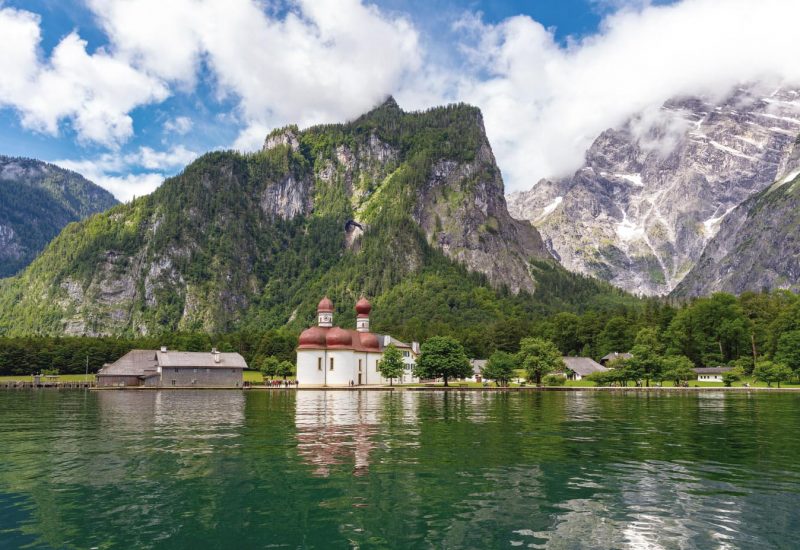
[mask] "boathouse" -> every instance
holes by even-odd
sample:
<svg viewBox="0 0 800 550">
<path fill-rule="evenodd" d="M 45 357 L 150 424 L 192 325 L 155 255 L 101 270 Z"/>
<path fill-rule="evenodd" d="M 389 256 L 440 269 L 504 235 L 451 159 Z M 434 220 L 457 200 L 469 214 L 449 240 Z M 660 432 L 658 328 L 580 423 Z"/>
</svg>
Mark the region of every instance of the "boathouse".
<svg viewBox="0 0 800 550">
<path fill-rule="evenodd" d="M 239 353 L 224 353 L 213 349 L 209 352 L 195 352 L 171 351 L 164 347 L 159 350 L 132 350 L 113 363 L 104 365 L 97 375 L 97 387 L 104 387 L 243 387 L 243 371 L 248 365 Z"/>
</svg>

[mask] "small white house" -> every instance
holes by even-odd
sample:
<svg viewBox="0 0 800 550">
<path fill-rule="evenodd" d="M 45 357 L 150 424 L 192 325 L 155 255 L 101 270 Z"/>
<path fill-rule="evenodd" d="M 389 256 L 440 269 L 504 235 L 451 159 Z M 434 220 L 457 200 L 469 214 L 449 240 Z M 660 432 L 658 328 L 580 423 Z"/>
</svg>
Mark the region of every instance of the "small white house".
<svg viewBox="0 0 800 550">
<path fill-rule="evenodd" d="M 607 371 L 609 369 L 601 365 L 590 358 L 586 357 L 561 357 L 566 367 L 564 375 L 571 380 L 580 380 L 584 377 L 595 372 Z"/>
<path fill-rule="evenodd" d="M 697 368 L 693 369 L 697 375 L 697 381 L 702 382 L 721 382 L 723 381 L 722 377 L 725 372 L 732 370 L 731 367 L 714 367 L 710 368 Z"/>
<path fill-rule="evenodd" d="M 472 375 L 466 379 L 473 382 L 480 382 L 484 381 L 483 374 L 483 370 L 488 362 L 488 360 L 484 359 L 470 359 L 470 365 L 472 369 Z"/>
</svg>

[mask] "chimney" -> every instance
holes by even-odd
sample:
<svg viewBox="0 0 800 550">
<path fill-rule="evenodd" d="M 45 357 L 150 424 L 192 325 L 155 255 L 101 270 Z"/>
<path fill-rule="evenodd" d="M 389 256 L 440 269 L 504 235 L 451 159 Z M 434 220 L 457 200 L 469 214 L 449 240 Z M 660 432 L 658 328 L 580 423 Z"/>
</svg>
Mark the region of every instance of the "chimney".
<svg viewBox="0 0 800 550">
<path fill-rule="evenodd" d="M 419 355 L 420 350 L 420 346 L 419 342 L 415 342 L 417 341 L 413 342 L 412 343 L 412 351 L 415 355 Z"/>
<path fill-rule="evenodd" d="M 163 353 L 167 353 L 168 349 L 167 350 L 167 346 L 161 346 L 160 351 Z"/>
<path fill-rule="evenodd" d="M 218 353 L 217 352 L 217 348 L 216 347 L 212 347 L 211 353 L 214 354 Z"/>
<path fill-rule="evenodd" d="M 212 351 L 214 358 L 214 362 L 216 363 L 220 363 L 220 354 L 215 347 L 214 349 L 213 347 Z"/>
</svg>

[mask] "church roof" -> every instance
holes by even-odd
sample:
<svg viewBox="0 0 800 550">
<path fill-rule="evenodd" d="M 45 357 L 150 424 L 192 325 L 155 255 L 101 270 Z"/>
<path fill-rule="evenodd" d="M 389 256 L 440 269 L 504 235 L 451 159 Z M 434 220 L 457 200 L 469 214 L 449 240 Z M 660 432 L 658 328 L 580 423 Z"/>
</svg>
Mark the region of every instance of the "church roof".
<svg viewBox="0 0 800 550">
<path fill-rule="evenodd" d="M 367 332 L 363 332 L 335 327 L 321 327 L 317 326 L 305 330 L 300 336 L 298 350 L 313 349 L 350 350 L 364 352 L 382 352 L 380 345 L 376 346 L 376 341 L 380 343 L 380 339 L 377 335 Z M 319 336 L 324 335 L 324 339 Z"/>
</svg>

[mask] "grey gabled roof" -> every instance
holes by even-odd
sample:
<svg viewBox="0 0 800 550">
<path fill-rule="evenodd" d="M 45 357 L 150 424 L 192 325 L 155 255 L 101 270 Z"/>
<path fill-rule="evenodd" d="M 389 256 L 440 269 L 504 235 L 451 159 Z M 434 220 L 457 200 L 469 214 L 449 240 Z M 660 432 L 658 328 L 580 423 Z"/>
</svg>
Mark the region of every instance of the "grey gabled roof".
<svg viewBox="0 0 800 550">
<path fill-rule="evenodd" d="M 696 374 L 722 374 L 731 370 L 731 367 L 712 367 L 710 368 L 695 368 L 693 369 Z"/>
<path fill-rule="evenodd" d="M 156 358 L 156 350 L 143 350 L 137 349 L 129 352 L 113 363 L 104 366 L 97 374 L 102 375 L 131 376 L 139 376 L 143 374 L 145 370 L 154 369 L 158 366 L 158 362 Z"/>
<path fill-rule="evenodd" d="M 402 349 L 410 349 L 413 347 L 409 344 L 401 341 L 389 335 L 379 334 L 374 334 L 378 337 L 381 350 L 384 350 L 389 344 L 393 344 L 396 347 Z"/>
<path fill-rule="evenodd" d="M 586 357 L 561 357 L 568 369 L 582 376 L 586 376 L 592 373 L 602 371 L 608 371 L 609 369 L 601 365 L 590 358 Z"/>
<path fill-rule="evenodd" d="M 191 352 L 171 351 L 163 352 L 158 350 L 157 354 L 159 366 L 166 368 L 195 367 L 204 368 L 239 368 L 246 369 L 247 365 L 243 357 L 238 353 L 218 353 L 219 357 L 219 362 L 215 362 L 215 354 L 208 352 Z"/>
<path fill-rule="evenodd" d="M 484 359 L 471 359 L 470 362 L 472 369 L 474 375 L 480 375 L 488 362 L 488 360 Z"/>
<path fill-rule="evenodd" d="M 214 354 L 210 352 L 191 352 L 171 351 L 163 352 L 159 350 L 132 350 L 112 364 L 105 365 L 97 374 L 103 376 L 142 376 L 151 375 L 159 366 L 167 368 L 237 368 L 246 369 L 247 365 L 243 357 L 237 353 L 219 353 L 219 362 L 216 362 Z"/>
</svg>

